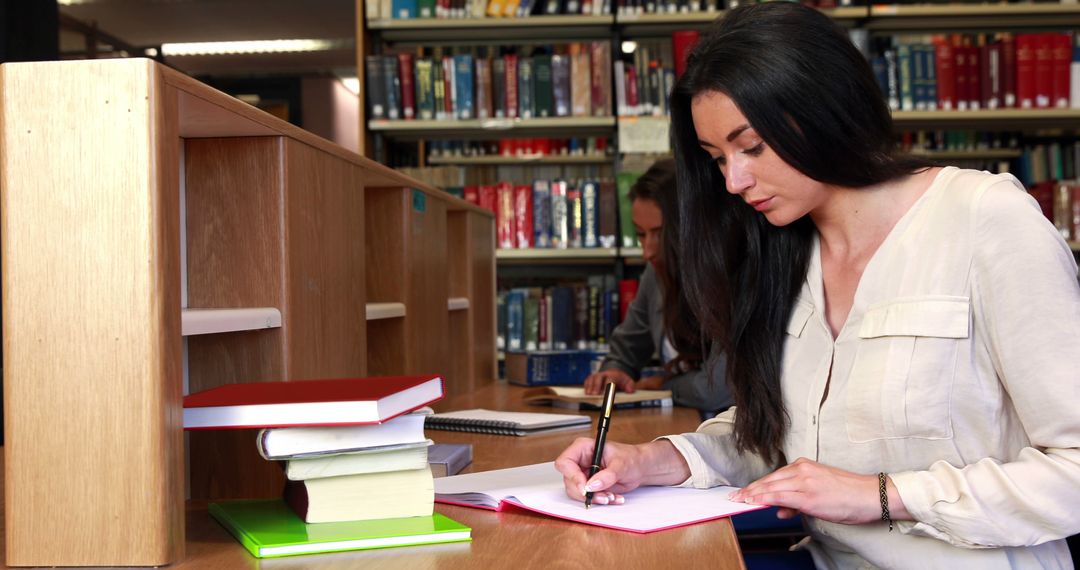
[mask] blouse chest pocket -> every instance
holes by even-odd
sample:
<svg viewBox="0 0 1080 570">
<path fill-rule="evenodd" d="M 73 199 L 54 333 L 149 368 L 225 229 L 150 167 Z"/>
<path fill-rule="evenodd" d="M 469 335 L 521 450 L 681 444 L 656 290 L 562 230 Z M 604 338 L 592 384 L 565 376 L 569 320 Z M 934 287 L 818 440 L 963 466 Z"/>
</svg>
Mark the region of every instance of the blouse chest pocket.
<svg viewBox="0 0 1080 570">
<path fill-rule="evenodd" d="M 951 399 L 959 346 L 969 335 L 970 302 L 968 297 L 940 295 L 900 299 L 872 307 L 864 316 L 858 333 L 859 341 L 848 381 L 847 394 L 847 430 L 850 442 L 864 442 L 889 438 L 943 439 L 952 437 L 951 418 Z"/>
</svg>

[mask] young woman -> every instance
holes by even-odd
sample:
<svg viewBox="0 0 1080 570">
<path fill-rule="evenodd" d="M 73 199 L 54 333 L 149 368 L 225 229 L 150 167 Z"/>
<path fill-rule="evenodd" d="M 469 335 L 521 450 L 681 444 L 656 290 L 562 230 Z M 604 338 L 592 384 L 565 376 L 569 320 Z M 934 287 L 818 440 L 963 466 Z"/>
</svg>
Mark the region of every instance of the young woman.
<svg viewBox="0 0 1080 570">
<path fill-rule="evenodd" d="M 675 182 L 675 163 L 673 159 L 661 159 L 652 165 L 629 190 L 633 220 L 648 265 L 642 275 L 638 292 L 624 320 L 613 330 L 609 353 L 602 363 L 599 371 L 588 376 L 584 383 L 586 393 L 600 394 L 604 385 L 612 381 L 620 391 L 632 392 L 638 389 L 671 389 L 676 404 L 697 409 L 707 418 L 732 405 L 731 395 L 724 379 L 725 365 L 721 355 L 705 362 L 701 355 L 708 352 L 701 342 L 700 327 L 687 306 L 677 275 L 677 196 Z M 660 355 L 665 367 L 665 374 L 643 378 L 639 377 L 655 353 Z"/>
<path fill-rule="evenodd" d="M 683 292 L 706 332 L 725 350 L 736 406 L 696 431 L 637 446 L 607 444 L 604 471 L 585 481 L 593 442 L 579 439 L 556 460 L 570 497 L 581 497 L 587 484 L 596 502 L 619 503 L 637 485 L 741 486 L 733 500 L 780 506 L 781 517 L 803 512 L 816 565 L 827 568 L 1071 568 L 1065 537 L 1080 530 L 1080 294 L 1072 252 L 1012 176 L 924 165 L 894 152 L 891 119 L 867 62 L 832 21 L 813 9 L 790 3 L 767 3 L 732 9 L 702 37 L 672 94 L 672 120 L 680 193 Z"/>
</svg>

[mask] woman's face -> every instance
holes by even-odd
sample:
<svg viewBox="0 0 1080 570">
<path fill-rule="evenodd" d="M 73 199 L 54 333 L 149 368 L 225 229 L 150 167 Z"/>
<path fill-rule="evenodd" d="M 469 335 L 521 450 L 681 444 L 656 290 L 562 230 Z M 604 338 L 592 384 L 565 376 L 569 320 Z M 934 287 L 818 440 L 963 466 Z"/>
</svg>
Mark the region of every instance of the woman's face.
<svg viewBox="0 0 1080 570">
<path fill-rule="evenodd" d="M 699 144 L 714 159 L 725 178 L 728 192 L 740 196 L 749 206 L 762 213 L 772 225 L 783 226 L 797 220 L 822 205 L 830 194 L 825 185 L 806 176 L 783 161 L 760 137 L 730 97 L 717 91 L 708 91 L 695 96 L 691 102 L 692 116 Z"/>
<path fill-rule="evenodd" d="M 662 249 L 660 239 L 662 228 L 662 216 L 661 211 L 657 203 L 651 199 L 638 198 L 632 201 L 631 208 L 631 217 L 639 240 L 641 244 L 645 260 L 655 265 L 659 263 Z"/>
</svg>

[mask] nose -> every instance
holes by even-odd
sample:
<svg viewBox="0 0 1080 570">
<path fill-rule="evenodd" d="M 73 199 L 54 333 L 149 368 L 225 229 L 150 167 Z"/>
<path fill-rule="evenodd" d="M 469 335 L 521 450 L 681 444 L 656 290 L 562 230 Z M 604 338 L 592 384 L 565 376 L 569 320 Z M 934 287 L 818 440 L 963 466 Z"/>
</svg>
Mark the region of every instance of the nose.
<svg viewBox="0 0 1080 570">
<path fill-rule="evenodd" d="M 754 178 L 751 172 L 747 157 L 740 153 L 736 153 L 729 161 L 724 173 L 726 185 L 728 192 L 737 195 L 742 194 L 754 186 Z"/>
</svg>

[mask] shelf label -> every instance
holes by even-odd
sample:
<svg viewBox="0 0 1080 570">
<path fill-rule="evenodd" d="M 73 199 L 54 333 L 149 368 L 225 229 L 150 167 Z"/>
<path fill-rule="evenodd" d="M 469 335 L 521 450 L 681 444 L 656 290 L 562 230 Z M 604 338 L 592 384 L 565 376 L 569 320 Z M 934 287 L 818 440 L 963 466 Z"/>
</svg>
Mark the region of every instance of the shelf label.
<svg viewBox="0 0 1080 570">
<path fill-rule="evenodd" d="M 623 153 L 649 153 L 664 154 L 670 152 L 669 128 L 670 120 L 666 117 L 621 117 L 619 121 L 618 136 L 618 150 Z"/>
</svg>

